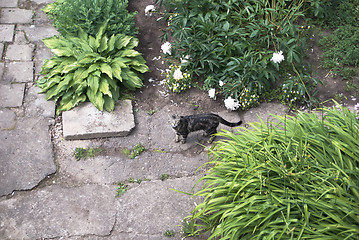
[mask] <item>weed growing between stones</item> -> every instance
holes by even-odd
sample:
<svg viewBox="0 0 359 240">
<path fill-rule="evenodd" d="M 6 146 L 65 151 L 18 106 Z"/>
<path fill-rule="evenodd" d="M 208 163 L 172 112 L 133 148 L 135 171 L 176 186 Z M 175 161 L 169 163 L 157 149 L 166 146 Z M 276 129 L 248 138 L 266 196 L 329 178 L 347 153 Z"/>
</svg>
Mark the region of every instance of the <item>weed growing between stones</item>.
<svg viewBox="0 0 359 240">
<path fill-rule="evenodd" d="M 164 236 L 167 237 L 174 237 L 175 235 L 173 230 L 167 230 L 164 232 Z"/>
<path fill-rule="evenodd" d="M 95 156 L 103 151 L 103 148 L 99 147 L 97 148 L 75 148 L 74 155 L 77 161 L 82 160 L 80 159 L 85 160 L 89 157 L 91 158 L 95 157 Z"/>
</svg>

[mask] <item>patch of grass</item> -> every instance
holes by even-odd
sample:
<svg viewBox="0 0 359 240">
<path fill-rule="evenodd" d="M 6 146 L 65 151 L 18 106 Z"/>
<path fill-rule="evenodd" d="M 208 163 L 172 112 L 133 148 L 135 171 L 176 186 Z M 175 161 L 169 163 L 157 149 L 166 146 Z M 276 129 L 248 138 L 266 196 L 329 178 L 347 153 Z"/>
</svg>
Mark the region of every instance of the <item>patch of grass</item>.
<svg viewBox="0 0 359 240">
<path fill-rule="evenodd" d="M 150 115 L 154 115 L 153 114 L 159 111 L 157 107 L 153 108 L 155 109 L 151 109 L 146 112 Z"/>
<path fill-rule="evenodd" d="M 146 151 L 146 148 L 140 143 L 138 143 L 132 150 L 130 156 L 129 154 L 130 159 L 134 159 L 135 157 L 140 155 L 142 152 Z"/>
<path fill-rule="evenodd" d="M 163 181 L 167 180 L 170 176 L 169 174 L 162 174 L 160 179 Z"/>
<path fill-rule="evenodd" d="M 123 195 L 128 189 L 127 183 L 126 185 L 125 183 L 120 181 L 120 182 L 117 183 L 116 192 L 116 197 L 119 197 Z"/>
<path fill-rule="evenodd" d="M 85 160 L 89 157 L 92 158 L 96 156 L 99 153 L 103 151 L 103 148 L 99 147 L 95 148 L 75 148 L 74 155 L 77 161 L 81 160 L 81 159 Z"/>
<path fill-rule="evenodd" d="M 182 230 L 184 235 L 187 236 L 198 236 L 199 234 L 194 232 L 196 232 L 196 230 L 195 223 L 193 219 L 188 220 L 186 219 L 182 221 Z"/>
<path fill-rule="evenodd" d="M 174 231 L 170 230 L 166 230 L 164 233 L 164 236 L 167 237 L 174 237 L 175 233 L 174 235 Z"/>
<path fill-rule="evenodd" d="M 131 152 L 131 150 L 127 148 L 123 148 L 125 149 L 122 149 L 121 154 L 122 152 L 122 156 L 123 155 L 126 157 L 130 156 Z"/>
</svg>

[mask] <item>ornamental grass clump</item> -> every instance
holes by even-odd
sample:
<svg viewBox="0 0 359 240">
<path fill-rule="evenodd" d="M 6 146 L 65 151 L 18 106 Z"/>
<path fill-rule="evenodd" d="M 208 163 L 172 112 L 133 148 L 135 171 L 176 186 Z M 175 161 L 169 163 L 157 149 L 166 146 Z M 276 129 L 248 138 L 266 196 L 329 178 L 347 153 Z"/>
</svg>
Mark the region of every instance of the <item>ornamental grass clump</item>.
<svg viewBox="0 0 359 240">
<path fill-rule="evenodd" d="M 209 163 L 211 167 L 206 175 L 199 180 L 204 184 L 201 190 L 193 195 L 203 197 L 203 202 L 197 205 L 186 221 L 194 222 L 196 227 L 190 234 L 194 235 L 207 230 L 211 233 L 210 239 L 318 239 L 330 239 L 335 240 L 342 239 L 353 240 L 359 238 L 359 122 L 356 118 L 357 115 L 346 108 L 337 106 L 333 108 L 325 108 L 316 113 L 298 113 L 297 117 L 285 116 L 273 116 L 274 122 L 265 122 L 251 123 L 249 128 L 242 128 L 236 133 L 222 130 L 218 135 L 224 137 L 211 150 L 211 159 Z"/>
<path fill-rule="evenodd" d="M 120 98 L 121 94 L 129 90 L 135 90 L 143 86 L 140 74 L 148 71 L 145 61 L 139 52 L 133 49 L 139 44 L 138 39 L 134 37 L 122 34 L 113 35 L 108 38 L 104 33 L 106 30 L 107 20 L 101 27 L 95 37 L 90 36 L 81 30 L 77 36 L 58 37 L 54 36 L 43 40 L 44 44 L 49 48 L 54 55 L 50 60 L 45 60 L 41 73 L 45 76 L 36 83 L 42 89 L 41 93 L 46 92 L 46 100 L 53 99 L 58 103 L 57 114 L 70 109 L 87 100 L 91 101 L 95 107 L 102 111 L 105 110 L 110 111 L 114 110 L 115 102 Z"/>
</svg>

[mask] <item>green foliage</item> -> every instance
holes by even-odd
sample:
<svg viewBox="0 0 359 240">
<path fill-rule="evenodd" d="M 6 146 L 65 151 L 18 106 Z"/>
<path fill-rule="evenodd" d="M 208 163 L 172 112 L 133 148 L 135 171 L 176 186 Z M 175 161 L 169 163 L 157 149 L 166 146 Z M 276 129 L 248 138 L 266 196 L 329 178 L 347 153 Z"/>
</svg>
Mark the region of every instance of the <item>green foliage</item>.
<svg viewBox="0 0 359 240">
<path fill-rule="evenodd" d="M 261 120 L 257 123 L 250 123 L 250 128 L 241 128 L 236 134 L 224 130 L 218 134 L 224 138 L 211 149 L 212 160 L 208 163 L 211 167 L 205 176 L 199 181 L 205 184 L 194 196 L 204 198 L 203 202 L 197 205 L 187 220 L 193 220 L 197 229 L 191 235 L 204 231 L 211 231 L 211 239 L 334 239 L 354 240 L 359 238 L 359 123 L 355 114 L 346 108 L 338 106 L 322 109 L 317 113 L 299 113 L 296 117 L 286 116 L 273 116 L 275 121 L 266 123 Z"/>
<path fill-rule="evenodd" d="M 163 181 L 167 180 L 170 176 L 169 174 L 162 174 L 160 179 Z"/>
<path fill-rule="evenodd" d="M 89 157 L 91 158 L 95 157 L 95 155 L 103 151 L 103 149 L 99 147 L 100 148 L 75 148 L 74 155 L 77 161 L 81 160 L 81 159 L 85 160 Z"/>
<path fill-rule="evenodd" d="M 296 20 L 303 15 L 301 11 L 303 4 L 303 0 L 287 1 L 276 1 L 256 0 L 242 1 L 220 0 L 185 0 L 181 1 L 173 0 L 165 0 L 166 9 L 174 10 L 167 14 L 171 35 L 175 38 L 171 50 L 172 54 L 167 56 L 173 63 L 179 59 L 184 59 L 189 56 L 188 60 L 181 64 L 185 72 L 193 73 L 199 76 L 203 76 L 205 89 L 219 88 L 226 97 L 230 96 L 238 100 L 242 97 L 241 104 L 243 109 L 256 105 L 262 94 L 272 90 L 275 82 L 279 81 L 284 69 L 290 69 L 294 66 L 304 71 L 299 74 L 310 75 L 307 70 L 298 67 L 303 65 L 302 53 L 306 42 L 301 36 L 299 27 L 295 24 Z M 276 63 L 271 60 L 274 52 L 283 51 L 286 60 L 281 63 Z M 220 81 L 226 84 L 219 86 Z M 247 100 L 247 105 L 243 102 Z"/>
<path fill-rule="evenodd" d="M 164 232 L 164 236 L 167 237 L 174 237 L 175 234 L 174 233 L 172 230 L 167 230 Z"/>
<path fill-rule="evenodd" d="M 123 182 L 119 182 L 117 183 L 116 192 L 116 197 L 120 197 L 121 196 L 128 190 L 128 186 Z"/>
<path fill-rule="evenodd" d="M 138 143 L 132 150 L 130 156 L 129 154 L 130 159 L 134 159 L 135 157 L 140 155 L 142 152 L 146 151 L 146 148 L 140 143 Z"/>
<path fill-rule="evenodd" d="M 192 87 L 191 75 L 187 73 L 182 73 L 181 66 L 180 66 L 172 64 L 169 67 L 169 71 L 165 73 L 166 75 L 166 84 L 171 91 L 177 93 L 179 93 Z"/>
<path fill-rule="evenodd" d="M 88 99 L 100 110 L 112 111 L 122 92 L 126 90 L 134 90 L 143 86 L 139 73 L 143 73 L 149 70 L 143 58 L 140 53 L 133 49 L 138 45 L 138 39 L 133 37 L 122 34 L 113 35 L 109 38 L 103 33 L 106 31 L 107 23 L 106 21 L 99 30 L 95 37 L 90 36 L 80 30 L 79 36 L 67 37 L 51 37 L 43 40 L 44 44 L 50 49 L 54 55 L 50 60 L 45 60 L 41 73 L 45 76 L 37 82 L 38 86 L 42 89 L 42 93 L 46 92 L 47 99 L 53 99 L 60 104 L 57 109 L 57 113 L 68 110 L 85 101 Z"/>
<path fill-rule="evenodd" d="M 70 34 L 75 36 L 81 29 L 91 36 L 95 36 L 102 23 L 107 20 L 109 21 L 109 26 L 106 30 L 105 35 L 108 37 L 121 33 L 127 35 L 134 36 L 138 33 L 134 26 L 134 17 L 136 13 L 129 13 L 127 10 L 128 0 L 58 0 L 55 2 L 47 5 L 43 10 L 53 20 L 53 24 L 63 36 Z"/>
</svg>

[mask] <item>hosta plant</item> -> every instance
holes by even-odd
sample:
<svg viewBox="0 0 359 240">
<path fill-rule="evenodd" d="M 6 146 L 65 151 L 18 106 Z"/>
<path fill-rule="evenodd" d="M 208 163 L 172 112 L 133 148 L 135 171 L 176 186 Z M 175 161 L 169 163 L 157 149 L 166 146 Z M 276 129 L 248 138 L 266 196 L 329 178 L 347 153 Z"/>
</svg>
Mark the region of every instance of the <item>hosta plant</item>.
<svg viewBox="0 0 359 240">
<path fill-rule="evenodd" d="M 112 35 L 109 39 L 104 33 L 106 26 L 106 22 L 100 29 L 95 37 L 90 36 L 82 31 L 75 37 L 51 37 L 43 40 L 44 44 L 50 49 L 54 55 L 51 59 L 44 62 L 41 73 L 45 76 L 37 82 L 38 86 L 42 89 L 42 93 L 46 92 L 47 99 L 54 99 L 58 104 L 57 113 L 68 110 L 87 100 L 91 101 L 95 107 L 102 111 L 103 110 L 112 111 L 121 94 L 126 89 L 133 90 L 141 88 L 143 84 L 139 74 L 149 70 L 145 63 L 145 61 L 139 52 L 133 49 L 138 45 L 138 39 L 134 37 L 122 34 Z"/>
<path fill-rule="evenodd" d="M 258 239 L 305 239 L 352 240 L 359 239 L 359 122 L 355 113 L 343 107 L 337 106 L 332 108 L 325 108 L 316 113 L 299 113 L 296 117 L 284 116 L 273 116 L 274 121 L 250 123 L 250 128 L 243 128 L 235 133 L 224 131 L 218 134 L 223 137 L 211 150 L 210 170 L 200 179 L 202 188 L 194 195 L 204 200 L 197 204 L 192 215 L 185 220 L 194 226 L 188 234 L 193 235 L 203 231 L 210 231 L 211 235 L 209 239 L 231 239 L 235 240 Z"/>
</svg>

